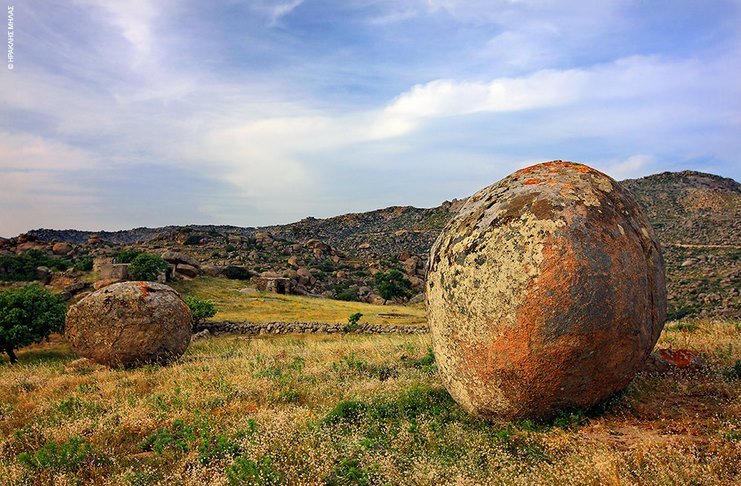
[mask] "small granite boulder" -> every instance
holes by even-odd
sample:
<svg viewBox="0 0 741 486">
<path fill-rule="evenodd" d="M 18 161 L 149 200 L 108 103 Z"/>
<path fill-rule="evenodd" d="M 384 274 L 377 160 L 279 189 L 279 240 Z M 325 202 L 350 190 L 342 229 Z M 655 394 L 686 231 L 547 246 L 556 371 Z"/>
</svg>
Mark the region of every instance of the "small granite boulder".
<svg viewBox="0 0 741 486">
<path fill-rule="evenodd" d="M 522 169 L 472 196 L 445 228 L 432 249 L 426 290 L 428 318 L 435 356 L 444 384 L 455 400 L 468 412 L 487 419 L 547 418 L 565 409 L 593 406 L 626 386 L 644 364 L 659 337 L 666 315 L 666 293 L 663 258 L 657 238 L 638 204 L 618 182 L 587 166 L 558 160 Z"/>
<path fill-rule="evenodd" d="M 101 364 L 112 366 L 132 367 L 150 363 L 166 364 L 182 355 L 190 342 L 192 317 L 189 308 L 176 291 L 165 285 L 151 282 L 131 281 L 109 285 L 89 295 L 70 308 L 67 314 L 65 335 L 75 353 Z"/>
<path fill-rule="evenodd" d="M 56 255 L 65 255 L 72 251 L 72 247 L 69 243 L 63 242 L 59 242 L 54 244 L 52 248 L 52 252 Z"/>
</svg>

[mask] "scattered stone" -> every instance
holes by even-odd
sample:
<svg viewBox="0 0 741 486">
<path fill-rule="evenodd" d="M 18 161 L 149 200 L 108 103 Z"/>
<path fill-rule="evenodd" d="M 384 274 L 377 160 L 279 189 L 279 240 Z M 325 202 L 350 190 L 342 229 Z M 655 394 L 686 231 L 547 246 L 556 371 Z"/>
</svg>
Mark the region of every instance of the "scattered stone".
<svg viewBox="0 0 741 486">
<path fill-rule="evenodd" d="M 69 243 L 61 242 L 59 243 L 55 243 L 52 248 L 52 252 L 56 255 L 66 255 L 72 251 L 72 247 Z"/>
<path fill-rule="evenodd" d="M 189 255 L 180 252 L 168 251 L 162 254 L 162 258 L 169 263 L 176 265 L 180 264 L 184 264 L 189 265 L 196 268 L 200 268 L 200 263 L 194 258 Z"/>
<path fill-rule="evenodd" d="M 95 290 L 99 290 L 112 284 L 121 282 L 121 280 L 119 279 L 114 278 L 111 278 L 107 279 L 102 279 L 95 282 L 94 281 L 93 287 Z"/>
<path fill-rule="evenodd" d="M 40 266 L 36 268 L 37 279 L 42 283 L 46 285 L 50 283 L 52 279 L 52 270 L 45 266 Z"/>
<path fill-rule="evenodd" d="M 425 301 L 425 294 L 423 293 L 419 293 L 411 298 L 409 301 L 409 304 L 416 304 L 421 303 Z"/>
<path fill-rule="evenodd" d="M 126 263 L 106 263 L 99 266 L 99 277 L 103 280 L 115 279 L 120 281 L 129 279 L 129 272 L 130 264 Z"/>
<path fill-rule="evenodd" d="M 666 294 L 663 263 L 659 243 L 639 206 L 620 184 L 600 172 L 580 164 L 556 161 L 525 168 L 472 196 L 439 237 L 432 250 L 427 285 L 427 308 L 435 355 L 443 381 L 453 398 L 468 412 L 487 419 L 546 418 L 564 409 L 591 407 L 624 387 L 644 365 L 662 330 L 666 313 Z"/>
<path fill-rule="evenodd" d="M 188 307 L 176 292 L 168 286 L 156 283 L 135 281 L 113 284 L 95 292 L 71 307 L 67 314 L 65 335 L 75 353 L 104 365 L 130 367 L 151 363 L 165 364 L 183 355 L 190 341 L 192 317 Z"/>
<path fill-rule="evenodd" d="M 60 297 L 64 300 L 68 300 L 84 291 L 90 287 L 90 285 L 88 282 L 78 281 L 64 287 L 60 293 Z"/>
<path fill-rule="evenodd" d="M 176 272 L 187 277 L 192 278 L 197 277 L 199 273 L 198 269 L 194 266 L 187 264 L 181 263 L 177 264 L 175 268 Z"/>
<path fill-rule="evenodd" d="M 697 369 L 701 368 L 706 364 L 702 354 L 695 351 L 684 349 L 659 349 L 650 355 L 645 365 L 644 371 L 652 373 L 666 373 L 673 369 Z"/>
<path fill-rule="evenodd" d="M 77 372 L 91 370 L 96 370 L 104 368 L 103 366 L 87 358 L 80 358 L 70 362 L 65 365 L 65 371 L 70 372 Z"/>
<path fill-rule="evenodd" d="M 211 333 L 208 329 L 204 329 L 192 335 L 191 340 L 191 342 L 207 339 L 211 337 L 212 337 Z"/>
<path fill-rule="evenodd" d="M 223 271 L 223 267 L 218 266 L 214 265 L 202 265 L 201 270 L 204 274 L 208 276 L 215 277 L 221 275 Z"/>
</svg>

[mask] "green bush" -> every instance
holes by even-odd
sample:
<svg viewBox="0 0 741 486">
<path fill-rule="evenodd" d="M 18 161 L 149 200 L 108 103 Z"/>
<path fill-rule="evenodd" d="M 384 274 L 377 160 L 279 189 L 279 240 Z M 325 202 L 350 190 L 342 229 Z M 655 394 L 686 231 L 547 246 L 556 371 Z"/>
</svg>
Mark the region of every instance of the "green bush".
<svg viewBox="0 0 741 486">
<path fill-rule="evenodd" d="M 249 435 L 254 432 L 254 426 L 249 430 L 243 432 L 232 438 L 214 430 L 214 424 L 205 421 L 197 425 L 189 425 L 180 419 L 176 419 L 168 426 L 158 428 L 140 444 L 140 449 L 144 451 L 152 451 L 161 457 L 168 454 L 180 454 L 192 451 L 197 451 L 199 460 L 202 464 L 208 464 L 218 460 L 233 458 L 241 452 L 241 448 L 236 440 L 243 436 Z"/>
<path fill-rule="evenodd" d="M 376 292 L 384 299 L 384 303 L 390 299 L 399 298 L 408 298 L 411 294 L 410 289 L 412 285 L 410 281 L 404 277 L 403 273 L 395 268 L 386 273 L 380 272 L 374 275 Z"/>
<path fill-rule="evenodd" d="M 357 290 L 349 288 L 354 284 L 350 281 L 344 281 L 339 283 L 334 286 L 335 299 L 345 301 L 359 301 L 360 299 Z"/>
<path fill-rule="evenodd" d="M 93 268 L 93 257 L 88 255 L 77 258 L 74 264 L 74 269 L 81 271 L 91 271 Z"/>
<path fill-rule="evenodd" d="M 272 467 L 272 459 L 266 456 L 262 456 L 255 461 L 244 456 L 236 459 L 226 470 L 226 474 L 230 485 L 241 485 L 245 484 L 254 485 L 275 485 L 283 483 L 283 476 Z"/>
<path fill-rule="evenodd" d="M 116 263 L 123 263 L 121 264 L 131 263 L 140 255 L 143 253 L 142 251 L 137 249 L 132 248 L 130 249 L 126 249 L 114 254 L 113 258 Z"/>
<path fill-rule="evenodd" d="M 364 486 L 370 484 L 370 475 L 366 470 L 362 469 L 358 460 L 354 458 L 347 459 L 343 457 L 336 465 L 328 476 L 324 480 L 325 485 L 330 486 L 338 486 L 353 485 Z"/>
<path fill-rule="evenodd" d="M 0 280 L 5 281 L 31 281 L 37 279 L 37 275 L 36 268 L 42 266 L 58 271 L 63 271 L 70 267 L 70 262 L 65 259 L 53 258 L 45 252 L 37 249 L 32 249 L 20 255 L 10 255 L 0 256 Z"/>
<path fill-rule="evenodd" d="M 47 442 L 44 446 L 33 454 L 27 453 L 21 453 L 18 457 L 19 462 L 31 469 L 36 470 L 46 470 L 62 472 L 73 472 L 90 465 L 95 462 L 95 457 L 93 448 L 89 443 L 78 437 L 73 437 L 66 441 L 59 443 L 52 441 Z"/>
<path fill-rule="evenodd" d="M 358 294 L 357 290 L 347 288 L 335 294 L 335 299 L 343 301 L 354 301 L 356 302 L 360 300 L 359 294 Z"/>
<path fill-rule="evenodd" d="M 0 348 L 8 354 L 11 363 L 17 362 L 14 350 L 22 346 L 40 342 L 54 332 L 62 331 L 65 321 L 66 307 L 60 298 L 37 284 L 0 291 Z"/>
<path fill-rule="evenodd" d="M 358 325 L 360 318 L 364 315 L 361 313 L 355 313 L 350 315 L 348 319 L 348 323 L 343 328 L 343 332 L 346 333 L 354 332 L 358 329 Z"/>
<path fill-rule="evenodd" d="M 193 317 L 193 327 L 200 325 L 204 319 L 214 316 L 217 312 L 214 303 L 209 300 L 200 299 L 196 297 L 186 296 L 184 299 L 190 310 Z"/>
<path fill-rule="evenodd" d="M 167 270 L 168 264 L 165 260 L 158 256 L 141 252 L 131 263 L 129 269 L 130 276 L 135 280 L 151 281 L 156 280 L 157 276 Z"/>
</svg>

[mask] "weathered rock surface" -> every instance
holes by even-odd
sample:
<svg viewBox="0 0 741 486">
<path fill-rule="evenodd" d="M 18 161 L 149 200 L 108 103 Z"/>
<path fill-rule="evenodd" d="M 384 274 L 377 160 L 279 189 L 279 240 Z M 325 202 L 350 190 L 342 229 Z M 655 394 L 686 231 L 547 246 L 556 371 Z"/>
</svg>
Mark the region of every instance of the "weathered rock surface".
<svg viewBox="0 0 741 486">
<path fill-rule="evenodd" d="M 200 268 L 200 263 L 196 259 L 191 256 L 184 253 L 171 251 L 168 251 L 162 254 L 162 258 L 169 263 L 176 265 L 180 264 L 184 264 L 189 265 L 196 268 Z"/>
<path fill-rule="evenodd" d="M 181 263 L 176 265 L 176 272 L 187 277 L 192 278 L 197 277 L 199 273 L 197 267 L 190 265 Z"/>
<path fill-rule="evenodd" d="M 593 406 L 624 387 L 643 366 L 662 330 L 667 308 L 663 261 L 657 239 L 638 205 L 617 182 L 597 171 L 580 164 L 556 161 L 525 168 L 472 196 L 444 230 L 432 249 L 427 286 L 428 317 L 437 362 L 448 391 L 465 410 L 484 418 L 548 417 L 564 408 Z"/>
<path fill-rule="evenodd" d="M 56 255 L 65 255 L 71 252 L 73 247 L 69 244 L 64 242 L 58 242 L 60 243 L 55 243 L 52 248 L 52 252 Z"/>
<path fill-rule="evenodd" d="M 108 286 L 91 294 L 70 308 L 67 314 L 65 335 L 75 353 L 101 364 L 129 367 L 150 363 L 164 364 L 178 358 L 185 352 L 190 341 L 192 317 L 187 305 L 174 290 L 165 285 L 148 282 L 123 282 Z"/>
</svg>

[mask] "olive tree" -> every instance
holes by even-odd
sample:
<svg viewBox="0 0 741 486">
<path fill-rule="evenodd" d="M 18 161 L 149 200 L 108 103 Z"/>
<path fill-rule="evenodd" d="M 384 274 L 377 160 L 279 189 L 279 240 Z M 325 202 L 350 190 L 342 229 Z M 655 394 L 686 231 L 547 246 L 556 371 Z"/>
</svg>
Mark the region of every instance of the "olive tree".
<svg viewBox="0 0 741 486">
<path fill-rule="evenodd" d="M 11 363 L 15 363 L 17 359 L 14 350 L 27 345 L 40 342 L 54 332 L 61 332 L 64 326 L 66 310 L 64 302 L 57 296 L 37 284 L 27 285 L 28 286 L 10 288 L 6 290 L 0 291 L 0 349 L 8 355 Z"/>
</svg>

